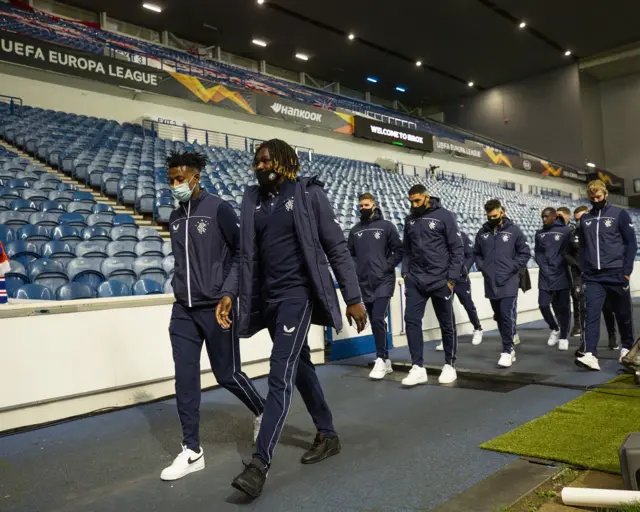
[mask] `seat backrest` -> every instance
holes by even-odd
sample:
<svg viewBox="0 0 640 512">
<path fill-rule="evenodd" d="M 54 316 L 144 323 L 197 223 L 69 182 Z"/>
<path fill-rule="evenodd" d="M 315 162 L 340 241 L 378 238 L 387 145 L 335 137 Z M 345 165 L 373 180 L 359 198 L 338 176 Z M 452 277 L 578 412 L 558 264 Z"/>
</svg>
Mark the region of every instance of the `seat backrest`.
<svg viewBox="0 0 640 512">
<path fill-rule="evenodd" d="M 83 273 L 94 274 L 102 278 L 103 282 L 105 279 L 101 271 L 101 266 L 102 260 L 95 258 L 75 258 L 68 263 L 67 268 L 67 273 L 70 279 L 74 280 Z"/>
<path fill-rule="evenodd" d="M 81 241 L 82 239 L 79 232 L 77 228 L 71 226 L 65 225 L 54 227 L 52 234 L 52 238 L 57 241 L 60 240 L 67 240 L 65 241 L 74 240 Z"/>
<path fill-rule="evenodd" d="M 131 241 L 113 241 L 107 245 L 106 249 L 107 255 L 111 257 L 116 256 L 122 256 L 137 257 L 135 249 L 137 242 Z"/>
<path fill-rule="evenodd" d="M 139 241 L 156 240 L 162 242 L 163 240 L 159 233 L 156 229 L 148 227 L 142 227 L 137 229 L 137 237 Z"/>
<path fill-rule="evenodd" d="M 2 211 L 0 214 L 0 224 L 11 226 L 18 226 L 28 224 L 29 215 L 27 212 L 9 211 Z"/>
<path fill-rule="evenodd" d="M 111 231 L 111 238 L 114 240 L 123 240 L 138 241 L 137 234 L 137 227 L 129 225 L 125 225 L 121 226 L 114 226 Z"/>
<path fill-rule="evenodd" d="M 70 213 L 80 213 L 88 215 L 92 215 L 92 204 L 87 202 L 83 202 L 73 201 L 68 204 L 66 211 Z"/>
<path fill-rule="evenodd" d="M 30 242 L 20 240 L 8 243 L 5 249 L 8 257 L 11 258 L 24 254 L 31 254 L 37 258 L 39 257 L 39 253 L 36 245 Z"/>
<path fill-rule="evenodd" d="M 142 295 L 159 294 L 163 294 L 163 285 L 156 281 L 145 279 L 141 279 L 134 284 L 133 289 L 133 294 L 138 296 Z"/>
<path fill-rule="evenodd" d="M 52 210 L 58 210 L 63 212 L 66 210 L 65 209 L 64 205 L 56 201 L 48 200 L 44 201 L 43 200 L 40 204 L 39 210 L 43 212 L 51 211 Z"/>
<path fill-rule="evenodd" d="M 28 283 L 28 278 L 26 269 L 24 265 L 20 262 L 16 260 L 10 260 L 10 271 L 5 274 L 5 277 L 19 277 L 26 283 Z"/>
<path fill-rule="evenodd" d="M 4 244 L 6 244 L 15 240 L 16 235 L 14 230 L 13 229 L 9 227 L 4 225 L 0 225 L 0 241 Z"/>
<path fill-rule="evenodd" d="M 76 247 L 75 252 L 78 257 L 89 258 L 106 258 L 108 255 L 106 249 L 108 242 L 104 241 L 84 241 L 79 243 Z"/>
<path fill-rule="evenodd" d="M 136 274 L 133 270 L 133 259 L 126 257 L 110 257 L 102 261 L 101 270 L 104 276 L 108 279 L 112 274 L 117 273 L 130 274 Z"/>
<path fill-rule="evenodd" d="M 36 284 L 27 284 L 22 286 L 17 290 L 16 297 L 17 299 L 30 300 L 54 300 L 54 296 L 50 289 L 44 286 Z"/>
<path fill-rule="evenodd" d="M 83 215 L 79 213 L 66 213 L 61 215 L 58 220 L 61 225 L 68 225 L 85 228 L 86 227 L 86 223 L 85 219 Z"/>
<path fill-rule="evenodd" d="M 126 283 L 122 281 L 116 280 L 110 280 L 103 283 L 99 286 L 97 290 L 97 294 L 98 298 L 113 297 L 117 297 L 130 296 L 132 293 L 131 287 Z"/>
<path fill-rule="evenodd" d="M 53 259 L 45 258 L 41 258 L 30 263 L 28 269 L 28 276 L 31 282 L 36 282 L 37 278 L 43 274 L 62 274 L 66 276 L 65 268 L 61 263 Z"/>
<path fill-rule="evenodd" d="M 112 206 L 100 203 L 97 203 L 92 206 L 92 209 L 93 213 L 98 214 L 98 213 L 111 215 L 115 215 L 115 212 Z"/>
<path fill-rule="evenodd" d="M 174 272 L 175 263 L 175 259 L 173 255 L 172 255 L 165 257 L 163 261 L 163 269 L 168 276 L 172 273 Z"/>
<path fill-rule="evenodd" d="M 75 253 L 72 246 L 68 243 L 63 241 L 53 241 L 47 242 L 41 247 L 41 253 L 42 257 L 55 259 L 60 256 L 75 257 Z"/>
<path fill-rule="evenodd" d="M 108 228 L 97 226 L 86 227 L 82 232 L 82 237 L 84 241 L 93 240 L 100 240 L 111 241 Z"/>
<path fill-rule="evenodd" d="M 164 243 L 163 241 L 162 251 L 165 256 L 169 256 L 173 254 L 172 246 L 170 241 L 165 241 Z"/>
<path fill-rule="evenodd" d="M 50 232 L 50 228 L 40 225 L 32 225 L 31 224 L 20 227 L 18 231 L 17 236 L 19 240 L 39 239 L 41 240 L 45 239 L 49 240 L 51 239 Z"/>
<path fill-rule="evenodd" d="M 135 249 L 137 256 L 164 256 L 162 249 L 162 242 L 158 241 L 141 241 L 136 244 Z"/>
<path fill-rule="evenodd" d="M 56 296 L 57 300 L 75 300 L 95 298 L 95 293 L 93 289 L 86 284 L 74 282 L 62 285 L 57 291 Z"/>
<path fill-rule="evenodd" d="M 113 217 L 113 225 L 115 226 L 128 225 L 136 225 L 136 223 L 135 219 L 131 216 L 127 214 L 118 214 Z"/>
<path fill-rule="evenodd" d="M 170 278 L 166 280 L 163 287 L 163 292 L 166 294 L 172 294 L 174 293 L 172 285 L 172 279 Z"/>
<path fill-rule="evenodd" d="M 88 216 L 87 221 L 88 226 L 94 226 L 111 227 L 114 222 L 114 215 L 102 213 L 97 214 L 92 214 Z"/>
</svg>

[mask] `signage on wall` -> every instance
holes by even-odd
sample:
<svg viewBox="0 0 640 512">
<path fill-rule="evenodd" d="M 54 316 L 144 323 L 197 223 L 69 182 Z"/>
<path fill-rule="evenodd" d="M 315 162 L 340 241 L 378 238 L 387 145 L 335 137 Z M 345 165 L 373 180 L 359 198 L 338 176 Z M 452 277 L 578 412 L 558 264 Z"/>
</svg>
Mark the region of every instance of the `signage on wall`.
<svg viewBox="0 0 640 512">
<path fill-rule="evenodd" d="M 602 170 L 597 170 L 588 176 L 589 180 L 599 180 L 604 182 L 606 186 L 609 193 L 620 195 L 625 195 L 625 184 L 624 179 L 608 171 Z"/>
<path fill-rule="evenodd" d="M 422 132 L 401 127 L 385 123 L 359 116 L 355 116 L 354 121 L 354 136 L 358 138 L 362 138 L 428 152 L 434 151 L 433 136 L 426 132 Z"/>
</svg>

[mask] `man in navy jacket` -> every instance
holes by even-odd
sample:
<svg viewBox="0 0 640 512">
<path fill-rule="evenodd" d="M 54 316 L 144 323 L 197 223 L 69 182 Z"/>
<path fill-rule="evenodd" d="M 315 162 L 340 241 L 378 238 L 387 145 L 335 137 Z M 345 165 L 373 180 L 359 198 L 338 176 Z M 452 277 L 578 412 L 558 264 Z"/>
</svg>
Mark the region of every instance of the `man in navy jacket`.
<svg viewBox="0 0 640 512">
<path fill-rule="evenodd" d="M 359 198 L 361 221 L 351 229 L 348 240 L 349 250 L 355 262 L 361 292 L 371 325 L 376 345 L 376 361 L 369 377 L 377 381 L 393 371 L 388 352 L 387 337 L 387 318 L 390 299 L 393 295 L 396 281 L 395 268 L 401 262 L 403 255 L 403 245 L 398 232 L 394 224 L 384 219 L 381 211 L 376 205 L 374 195 L 365 192 Z"/>
<path fill-rule="evenodd" d="M 505 368 L 510 367 L 516 359 L 514 346 L 515 323 L 517 308 L 517 299 L 520 281 L 520 270 L 526 267 L 531 255 L 529 246 L 524 235 L 518 226 L 505 216 L 505 212 L 499 200 L 493 199 L 484 204 L 488 220 L 476 235 L 475 247 L 474 251 L 478 270 L 484 274 L 485 296 L 490 300 L 502 339 L 503 347 L 498 365 Z"/>
<path fill-rule="evenodd" d="M 581 216 L 579 229 L 581 269 L 584 275 L 586 312 L 585 327 L 585 353 L 576 358 L 576 365 L 593 370 L 600 370 L 597 355 L 597 348 L 600 332 L 600 317 L 605 301 L 609 299 L 616 316 L 622 344 L 620 361 L 634 345 L 634 335 L 630 289 L 630 277 L 633 269 L 637 246 L 636 234 L 630 215 L 624 210 L 610 204 L 607 200 L 608 192 L 604 183 L 598 179 L 588 183 L 587 192 L 593 208 Z"/>
<path fill-rule="evenodd" d="M 212 370 L 218 383 L 236 395 L 256 416 L 254 438 L 257 434 L 265 402 L 241 369 L 240 350 L 235 329 L 223 328 L 215 321 L 215 309 L 218 302 L 225 294 L 235 294 L 237 286 L 237 252 L 239 245 L 238 219 L 232 207 L 226 202 L 202 189 L 199 183 L 200 175 L 207 162 L 204 156 L 194 152 L 171 153 L 167 161 L 170 182 L 175 199 L 179 201 L 179 206 L 170 216 L 170 233 L 175 262 L 175 270 L 172 283 L 175 297 L 169 329 L 175 367 L 176 400 L 183 433 L 183 450 L 171 465 L 161 473 L 162 480 L 176 480 L 206 467 L 199 437 L 200 377 L 200 361 L 203 342 L 206 346 Z"/>
<path fill-rule="evenodd" d="M 441 206 L 439 198 L 430 196 L 423 184 L 415 184 L 408 193 L 412 213 L 405 220 L 402 274 L 405 282 L 406 298 L 405 320 L 408 344 L 412 360 L 412 367 L 408 376 L 401 382 L 407 387 L 427 382 L 427 374 L 423 364 L 423 331 L 422 322 L 428 300 L 432 298 L 434 310 L 440 326 L 445 352 L 445 364 L 439 377 L 439 383 L 451 383 L 457 379 L 455 367 L 457 347 L 457 336 L 455 319 L 451 300 L 462 271 L 464 252 L 461 235 L 453 214 Z"/>
<path fill-rule="evenodd" d="M 542 211 L 543 229 L 536 231 L 535 244 L 535 260 L 539 267 L 539 290 L 538 301 L 540 310 L 551 331 L 547 344 L 551 347 L 557 345 L 560 350 L 568 350 L 569 344 L 568 340 L 571 318 L 570 302 L 571 292 L 571 286 L 570 271 L 566 259 L 567 248 L 571 242 L 572 230 L 557 213 L 554 208 L 548 207 Z M 553 313 L 550 309 L 553 304 Z"/>
<path fill-rule="evenodd" d="M 306 337 L 311 323 L 342 330 L 342 316 L 329 266 L 333 269 L 347 306 L 346 316 L 350 323 L 355 321 L 359 333 L 365 328 L 367 319 L 352 259 L 342 232 L 321 183 L 316 179 L 297 179 L 300 163 L 294 149 L 285 142 L 273 139 L 260 145 L 253 162 L 258 185 L 246 188 L 242 204 L 239 276 L 238 280 L 239 314 L 237 329 L 241 337 L 249 337 L 266 327 L 273 341 L 268 381 L 269 387 L 263 419 L 252 460 L 232 483 L 234 487 L 255 498 L 260 495 L 291 404 L 294 382 L 301 395 L 317 429 L 314 443 L 301 459 L 302 464 L 316 463 L 339 453 L 341 446 L 333 425 L 333 420 L 312 362 Z M 234 293 L 222 298 L 216 316 L 223 327 L 229 326 Z"/>
</svg>

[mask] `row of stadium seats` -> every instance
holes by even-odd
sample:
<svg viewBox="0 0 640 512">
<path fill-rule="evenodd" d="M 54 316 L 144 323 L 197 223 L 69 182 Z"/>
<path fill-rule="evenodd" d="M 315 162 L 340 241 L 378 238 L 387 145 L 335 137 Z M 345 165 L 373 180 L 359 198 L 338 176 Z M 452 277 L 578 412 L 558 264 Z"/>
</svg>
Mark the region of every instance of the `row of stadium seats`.
<svg viewBox="0 0 640 512">
<path fill-rule="evenodd" d="M 154 241 L 163 242 L 164 240 L 156 229 L 148 227 L 139 228 L 134 225 L 125 225 L 113 227 L 94 226 L 81 229 L 63 224 L 53 228 L 43 225 L 35 224 L 23 225 L 16 230 L 5 224 L 0 224 L 0 241 L 6 243 L 18 240 L 38 242 L 57 241 L 68 241 L 73 242 L 102 240 L 107 241 Z"/>
<path fill-rule="evenodd" d="M 65 284 L 61 286 L 54 292 L 46 286 L 38 284 L 29 284 L 20 286 L 15 293 L 15 298 L 25 300 L 59 300 L 63 301 L 99 298 L 106 298 L 149 295 L 165 293 L 169 294 L 173 293 L 170 281 L 166 281 L 164 286 L 155 281 L 144 279 L 135 282 L 132 286 L 121 281 L 111 280 L 101 283 L 96 289 L 86 284 L 75 282 Z"/>
</svg>

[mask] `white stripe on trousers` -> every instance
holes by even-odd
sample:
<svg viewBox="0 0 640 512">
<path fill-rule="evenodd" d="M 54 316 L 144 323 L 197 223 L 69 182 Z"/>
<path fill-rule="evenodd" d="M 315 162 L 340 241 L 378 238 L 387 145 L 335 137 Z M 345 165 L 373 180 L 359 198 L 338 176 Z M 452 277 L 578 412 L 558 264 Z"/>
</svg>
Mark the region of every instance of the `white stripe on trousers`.
<svg viewBox="0 0 640 512">
<path fill-rule="evenodd" d="M 278 442 L 289 412 L 291 404 L 291 400 L 293 395 L 293 377 L 295 373 L 295 367 L 298 361 L 302 348 L 306 340 L 311 323 L 311 319 L 312 315 L 310 310 L 307 324 L 303 338 L 301 343 L 294 358 L 293 367 L 289 384 L 286 380 L 286 376 L 291 358 L 296 350 L 296 345 L 298 341 L 298 337 L 302 329 L 309 306 L 309 301 L 307 301 L 303 313 L 292 348 L 290 355 L 288 357 L 284 372 L 285 386 L 283 393 L 283 410 L 280 417 L 277 422 L 270 440 L 267 447 L 267 454 L 269 459 L 268 464 L 270 465 L 275 448 Z M 286 396 L 287 385 L 292 389 L 289 395 L 289 402 L 287 405 Z M 274 439 L 277 433 L 277 437 L 274 444 Z"/>
<path fill-rule="evenodd" d="M 236 383 L 240 389 L 242 389 L 245 394 L 253 406 L 257 417 L 260 411 L 247 391 L 238 381 L 236 377 L 235 349 L 235 328 L 236 318 L 235 314 L 232 321 L 231 330 L 232 356 L 232 362 L 233 378 Z M 240 374 L 246 382 L 248 388 L 252 395 L 256 395 L 255 394 L 252 387 L 244 375 L 241 372 Z M 258 394 L 257 396 L 260 402 L 263 405 L 262 399 Z"/>
</svg>

